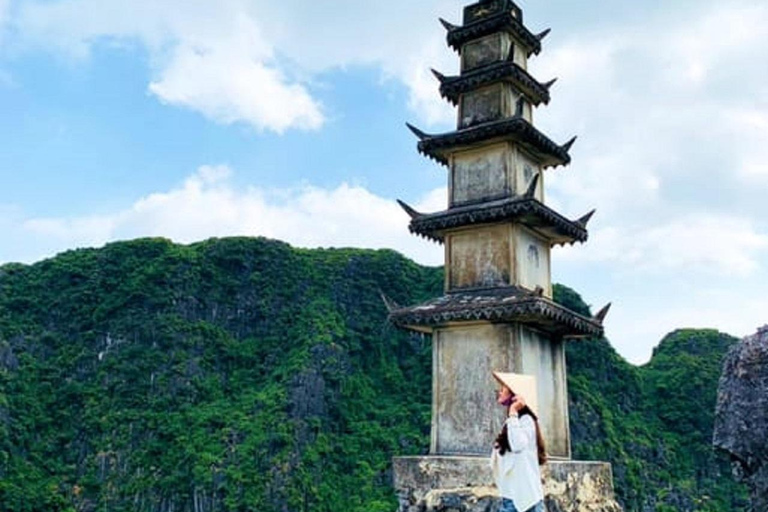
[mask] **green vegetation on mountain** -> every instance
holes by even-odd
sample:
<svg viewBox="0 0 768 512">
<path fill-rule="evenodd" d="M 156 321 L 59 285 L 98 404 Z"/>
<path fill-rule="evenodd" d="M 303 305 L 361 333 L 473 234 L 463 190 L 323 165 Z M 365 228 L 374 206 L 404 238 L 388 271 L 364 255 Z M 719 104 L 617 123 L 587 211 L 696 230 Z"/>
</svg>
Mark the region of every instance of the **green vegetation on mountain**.
<svg viewBox="0 0 768 512">
<path fill-rule="evenodd" d="M 232 238 L 181 246 L 157 238 L 110 244 L 104 248 L 71 251 L 33 265 L 8 264 L 0 267 L 0 510 L 61 512 L 360 511 L 393 511 L 397 504 L 390 485 L 392 456 L 425 453 L 429 445 L 431 348 L 429 338 L 401 332 L 388 325 L 380 293 L 406 305 L 442 293 L 442 269 L 421 267 L 392 251 L 294 249 L 283 243 L 262 239 Z M 640 368 L 626 363 L 605 340 L 575 341 L 567 347 L 574 457 L 613 461 L 617 490 L 628 511 L 736 511 L 744 502 L 744 491 L 732 483 L 726 463 L 709 449 L 719 362 L 734 338 L 712 331 L 677 331 L 663 340 L 650 363 Z M 555 298 L 577 311 L 589 312 L 577 293 L 558 285 Z"/>
</svg>

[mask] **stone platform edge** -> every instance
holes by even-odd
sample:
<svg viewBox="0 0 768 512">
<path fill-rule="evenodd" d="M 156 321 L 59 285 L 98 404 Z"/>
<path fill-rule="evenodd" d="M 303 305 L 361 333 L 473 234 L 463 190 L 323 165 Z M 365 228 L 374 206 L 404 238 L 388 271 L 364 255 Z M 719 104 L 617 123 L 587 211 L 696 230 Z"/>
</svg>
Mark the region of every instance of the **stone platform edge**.
<svg viewBox="0 0 768 512">
<path fill-rule="evenodd" d="M 410 510 L 416 504 L 440 501 L 445 496 L 471 495 L 473 501 L 479 499 L 496 499 L 498 494 L 493 483 L 488 457 L 436 456 L 398 457 L 393 459 L 393 481 L 400 503 L 400 510 Z M 617 512 L 622 510 L 615 500 L 611 464 L 605 462 L 552 460 L 543 467 L 545 499 L 549 511 L 594 511 Z"/>
</svg>

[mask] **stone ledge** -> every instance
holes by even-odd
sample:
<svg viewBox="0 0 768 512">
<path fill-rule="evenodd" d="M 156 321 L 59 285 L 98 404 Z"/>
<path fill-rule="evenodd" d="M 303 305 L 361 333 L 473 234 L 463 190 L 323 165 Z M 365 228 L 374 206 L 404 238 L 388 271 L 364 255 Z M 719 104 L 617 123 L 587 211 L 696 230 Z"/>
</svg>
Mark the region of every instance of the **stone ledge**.
<svg viewBox="0 0 768 512">
<path fill-rule="evenodd" d="M 498 495 L 493 483 L 487 457 L 425 456 L 420 457 L 401 457 L 393 459 L 394 485 L 400 501 L 400 512 L 484 512 L 497 509 Z M 611 464 L 602 462 L 568 461 L 551 461 L 544 468 L 543 474 L 547 508 L 548 512 L 620 512 L 622 508 L 615 502 Z"/>
</svg>

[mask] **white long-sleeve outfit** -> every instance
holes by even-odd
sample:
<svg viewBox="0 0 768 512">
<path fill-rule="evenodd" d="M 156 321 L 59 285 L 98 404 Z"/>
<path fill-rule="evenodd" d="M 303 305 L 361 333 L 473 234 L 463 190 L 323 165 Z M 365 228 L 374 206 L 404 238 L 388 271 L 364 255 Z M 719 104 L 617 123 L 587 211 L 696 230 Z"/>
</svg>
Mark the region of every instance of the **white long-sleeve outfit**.
<svg viewBox="0 0 768 512">
<path fill-rule="evenodd" d="M 526 414 L 521 417 L 511 416 L 506 421 L 508 439 L 511 450 L 502 455 L 494 448 L 491 457 L 491 465 L 495 482 L 502 498 L 511 499 L 518 511 L 525 512 L 543 499 L 543 491 L 538 460 L 535 423 L 532 417 Z"/>
</svg>

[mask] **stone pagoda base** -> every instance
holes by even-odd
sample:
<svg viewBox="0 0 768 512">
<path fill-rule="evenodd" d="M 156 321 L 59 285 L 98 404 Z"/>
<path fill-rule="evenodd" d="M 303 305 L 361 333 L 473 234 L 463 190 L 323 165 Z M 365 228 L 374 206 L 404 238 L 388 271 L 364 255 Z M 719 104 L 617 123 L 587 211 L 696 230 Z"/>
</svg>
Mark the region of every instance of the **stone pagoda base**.
<svg viewBox="0 0 768 512">
<path fill-rule="evenodd" d="M 425 456 L 421 457 L 400 457 L 394 459 L 394 484 L 399 500 L 399 512 L 497 512 L 500 500 L 492 479 L 488 458 L 477 457 Z M 602 462 L 551 461 L 544 467 L 545 499 L 548 512 L 622 512 L 621 508 L 615 500 L 611 464 Z"/>
</svg>

